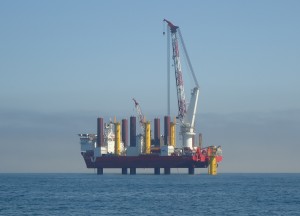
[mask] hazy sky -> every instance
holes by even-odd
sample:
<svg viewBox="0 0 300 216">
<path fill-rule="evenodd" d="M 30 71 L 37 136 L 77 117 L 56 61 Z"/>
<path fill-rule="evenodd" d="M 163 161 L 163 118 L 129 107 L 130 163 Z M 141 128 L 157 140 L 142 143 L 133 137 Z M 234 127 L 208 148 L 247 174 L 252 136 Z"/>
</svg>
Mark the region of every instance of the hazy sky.
<svg viewBox="0 0 300 216">
<path fill-rule="evenodd" d="M 135 97 L 140 103 L 144 113 L 148 119 L 158 116 L 162 116 L 167 112 L 166 93 L 166 36 L 163 36 L 164 26 L 162 21 L 165 17 L 180 27 L 200 86 L 200 93 L 197 122 L 197 132 L 202 131 L 204 138 L 204 145 L 219 145 L 223 147 L 224 159 L 220 167 L 220 172 L 300 172 L 298 157 L 300 150 L 300 81 L 300 1 L 278 1 L 274 0 L 256 1 L 129 1 L 11 1 L 1 0 L 0 6 L 0 172 L 86 172 L 85 164 L 80 155 L 80 148 L 77 133 L 96 132 L 96 118 L 101 115 L 107 119 L 116 115 L 120 119 L 134 114 L 134 105 L 131 99 Z M 172 97 L 171 112 L 174 117 L 177 113 L 176 91 L 172 72 Z M 191 76 L 183 72 L 187 95 L 192 82 Z"/>
</svg>

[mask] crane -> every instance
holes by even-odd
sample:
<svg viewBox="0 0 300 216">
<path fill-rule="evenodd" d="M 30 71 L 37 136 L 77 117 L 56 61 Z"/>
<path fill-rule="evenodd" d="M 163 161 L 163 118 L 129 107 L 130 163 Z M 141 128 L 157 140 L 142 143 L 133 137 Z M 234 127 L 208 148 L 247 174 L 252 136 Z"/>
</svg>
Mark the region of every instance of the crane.
<svg viewBox="0 0 300 216">
<path fill-rule="evenodd" d="M 145 118 L 143 114 L 140 106 L 138 102 L 133 98 L 133 99 L 135 106 L 138 116 L 140 126 L 141 130 L 141 134 L 144 135 L 145 127 Z"/>
<path fill-rule="evenodd" d="M 172 56 L 174 64 L 177 94 L 178 108 L 178 115 L 177 117 L 180 121 L 180 132 L 182 136 L 182 142 L 183 147 L 187 147 L 192 149 L 193 145 L 193 138 L 195 135 L 195 128 L 194 130 L 195 119 L 198 101 L 199 91 L 199 85 L 189 58 L 179 27 L 174 25 L 173 23 L 165 19 L 164 20 L 168 26 L 168 30 L 170 31 L 171 35 L 170 34 L 171 39 L 173 55 Z M 195 86 L 192 90 L 191 95 L 190 102 L 187 108 L 187 105 L 185 95 L 180 56 L 179 53 L 179 39 L 180 41 L 185 55 L 187 60 L 188 66 L 192 74 L 194 80 Z"/>
</svg>

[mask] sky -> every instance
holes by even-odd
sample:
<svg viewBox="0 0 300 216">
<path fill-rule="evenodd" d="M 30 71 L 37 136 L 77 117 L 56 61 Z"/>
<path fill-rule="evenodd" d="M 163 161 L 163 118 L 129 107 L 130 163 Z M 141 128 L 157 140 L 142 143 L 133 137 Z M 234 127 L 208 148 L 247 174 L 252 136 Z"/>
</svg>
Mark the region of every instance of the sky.
<svg viewBox="0 0 300 216">
<path fill-rule="evenodd" d="M 162 19 L 167 18 L 180 28 L 200 87 L 200 92 L 196 123 L 196 130 L 203 134 L 204 145 L 222 145 L 224 161 L 219 166 L 219 172 L 300 172 L 297 158 L 300 151 L 300 87 L 299 83 L 300 77 L 300 2 L 295 0 L 211 1 L 140 1 L 136 0 L 120 1 L 73 1 L 35 1 L 1 0 L 0 6 L 0 172 L 88 172 L 81 157 L 78 133 L 96 133 L 96 118 L 102 116 L 107 121 L 115 116 L 119 119 L 135 115 L 133 97 L 138 100 L 147 119 L 164 116 L 167 112 L 167 40 L 163 33 L 167 29 Z M 171 117 L 177 114 L 176 88 L 173 68 L 171 68 Z M 187 97 L 193 85 L 191 76 L 183 71 L 183 76 Z"/>
</svg>

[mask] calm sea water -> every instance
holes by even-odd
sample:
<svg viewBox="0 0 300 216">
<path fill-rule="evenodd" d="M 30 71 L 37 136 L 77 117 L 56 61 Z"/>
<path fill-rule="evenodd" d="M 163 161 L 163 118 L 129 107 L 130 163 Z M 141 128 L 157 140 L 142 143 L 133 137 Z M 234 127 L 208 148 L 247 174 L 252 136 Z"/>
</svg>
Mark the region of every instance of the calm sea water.
<svg viewBox="0 0 300 216">
<path fill-rule="evenodd" d="M 0 174 L 0 215 L 119 215 L 227 215 L 300 215 L 300 174 L 219 174 L 218 176 L 178 174 L 164 175 L 139 174 L 135 175 L 106 174 L 99 176 L 92 174 Z"/>
</svg>

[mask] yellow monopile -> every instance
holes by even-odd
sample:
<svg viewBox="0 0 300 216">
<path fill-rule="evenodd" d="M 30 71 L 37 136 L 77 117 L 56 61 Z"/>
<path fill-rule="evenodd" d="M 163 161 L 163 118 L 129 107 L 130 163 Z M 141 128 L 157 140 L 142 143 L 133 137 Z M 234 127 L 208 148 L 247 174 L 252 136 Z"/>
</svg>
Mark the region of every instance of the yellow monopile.
<svg viewBox="0 0 300 216">
<path fill-rule="evenodd" d="M 171 122 L 170 125 L 170 145 L 174 147 L 175 149 L 176 145 L 176 124 L 175 122 Z"/>
<path fill-rule="evenodd" d="M 210 159 L 209 163 L 208 174 L 211 175 L 217 175 L 217 165 L 216 152 L 216 148 L 214 147 L 210 147 L 208 150 L 208 154 Z"/>
<path fill-rule="evenodd" d="M 151 128 L 150 123 L 148 120 L 145 124 L 145 152 L 146 154 L 150 154 L 151 152 L 151 135 L 150 130 Z"/>
<path fill-rule="evenodd" d="M 120 155 L 120 147 L 121 137 L 120 122 L 116 122 L 115 125 L 115 153 L 116 155 Z"/>
</svg>

